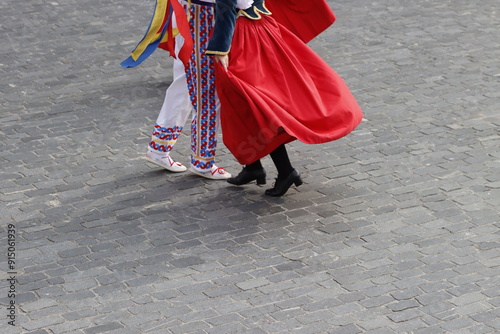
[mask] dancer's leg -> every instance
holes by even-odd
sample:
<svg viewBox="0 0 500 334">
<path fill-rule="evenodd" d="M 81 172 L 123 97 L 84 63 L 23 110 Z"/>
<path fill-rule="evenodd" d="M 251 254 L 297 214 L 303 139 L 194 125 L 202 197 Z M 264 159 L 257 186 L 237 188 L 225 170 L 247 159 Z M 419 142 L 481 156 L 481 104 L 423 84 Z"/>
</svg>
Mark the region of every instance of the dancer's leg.
<svg viewBox="0 0 500 334">
<path fill-rule="evenodd" d="M 190 97 L 194 112 L 191 124 L 191 165 L 190 170 L 202 176 L 212 179 L 226 179 L 232 176 L 221 168 L 214 165 L 214 161 L 216 153 L 219 104 L 216 94 L 215 83 L 215 71 L 213 57 L 209 56 L 205 54 L 213 24 L 214 16 L 213 7 L 209 6 L 192 4 L 190 7 L 190 24 L 191 32 L 194 42 L 194 51 L 191 55 L 188 67 L 186 69 L 186 76 L 188 84 Z"/>
<path fill-rule="evenodd" d="M 270 153 L 270 155 L 277 169 L 278 173 L 278 178 L 281 179 L 288 177 L 293 170 L 294 170 L 291 164 L 286 148 L 284 144 L 282 144 L 276 149 Z"/>
</svg>

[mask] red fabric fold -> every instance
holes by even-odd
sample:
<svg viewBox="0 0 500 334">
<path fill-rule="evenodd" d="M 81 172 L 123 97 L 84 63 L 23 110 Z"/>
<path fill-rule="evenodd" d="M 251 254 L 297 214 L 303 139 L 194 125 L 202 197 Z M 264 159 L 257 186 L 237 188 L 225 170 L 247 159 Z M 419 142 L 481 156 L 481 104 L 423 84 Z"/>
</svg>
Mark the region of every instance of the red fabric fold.
<svg viewBox="0 0 500 334">
<path fill-rule="evenodd" d="M 167 21 L 169 14 L 171 10 L 173 11 L 172 15 L 175 15 L 177 27 L 179 33 L 184 39 L 184 43 L 179 52 L 178 57 L 184 64 L 186 67 L 189 61 L 190 57 L 193 50 L 193 41 L 190 30 L 189 23 L 184 7 L 178 0 L 170 0 L 169 4 L 167 7 L 167 11 L 165 14 L 165 22 Z M 168 38 L 166 42 L 160 43 L 158 47 L 169 52 L 170 56 L 176 58 L 175 49 L 175 40 L 173 35 L 172 20 L 170 20 L 168 29 L 167 30 Z"/>
<path fill-rule="evenodd" d="M 241 164 L 249 164 L 267 155 L 279 145 L 298 139 L 308 144 L 318 144 L 338 139 L 348 134 L 361 122 L 362 114 L 359 106 L 344 82 L 331 67 L 289 30 L 280 25 L 271 16 L 264 16 L 261 20 L 253 21 L 243 18 L 238 19 L 229 59 L 229 68 L 227 72 L 218 64 L 217 69 L 217 87 L 221 105 L 221 122 L 224 143 Z"/>
<path fill-rule="evenodd" d="M 296 35 L 303 41 L 307 43 L 333 24 L 336 18 L 334 13 L 328 4 L 325 0 L 266 0 L 265 5 L 272 13 L 274 19 Z"/>
</svg>

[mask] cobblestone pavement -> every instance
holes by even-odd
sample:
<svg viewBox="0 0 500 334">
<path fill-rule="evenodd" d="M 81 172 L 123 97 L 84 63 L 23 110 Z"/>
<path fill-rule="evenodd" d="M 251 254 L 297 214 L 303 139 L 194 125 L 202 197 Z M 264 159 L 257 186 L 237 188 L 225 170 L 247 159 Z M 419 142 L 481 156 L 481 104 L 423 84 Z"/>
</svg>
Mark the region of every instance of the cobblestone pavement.
<svg viewBox="0 0 500 334">
<path fill-rule="evenodd" d="M 1 148 L 1 232 L 0 333 L 8 333 L 388 333 L 498 333 L 500 329 L 500 162 L 500 65 L 498 1 L 433 0 L 371 0 L 329 1 L 338 16 L 336 24 L 309 44 L 345 78 L 366 113 L 364 122 L 352 135 L 330 144 L 310 146 L 296 142 L 289 146 L 294 165 L 303 174 L 305 183 L 282 198 L 267 198 L 259 186 L 232 187 L 224 182 L 206 180 L 189 173 L 172 174 L 144 161 L 146 145 L 171 77 L 171 61 L 164 52 L 157 52 L 138 69 L 123 70 L 119 65 L 143 35 L 155 1 L 3 0 L 0 4 Z M 235 174 L 240 167 L 220 143 L 217 163 Z M 189 133 L 179 139 L 175 156 L 182 163 L 188 163 Z M 15 236 L 15 261 L 9 269 L 9 225 Z M 270 160 L 264 159 L 270 182 L 276 174 Z"/>
</svg>

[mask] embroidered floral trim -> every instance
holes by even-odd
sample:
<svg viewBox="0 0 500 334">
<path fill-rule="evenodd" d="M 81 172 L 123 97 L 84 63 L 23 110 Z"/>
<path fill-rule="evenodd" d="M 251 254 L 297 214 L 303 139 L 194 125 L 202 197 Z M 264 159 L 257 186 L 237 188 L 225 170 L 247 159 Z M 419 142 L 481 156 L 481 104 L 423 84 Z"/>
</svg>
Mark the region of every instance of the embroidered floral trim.
<svg viewBox="0 0 500 334">
<path fill-rule="evenodd" d="M 266 15 L 272 15 L 272 14 L 266 7 L 264 2 L 261 3 L 256 5 L 253 5 L 250 10 L 250 6 L 247 10 L 240 9 L 239 13 L 240 17 L 241 15 L 253 20 L 259 20 L 263 17 L 262 16 L 261 14 Z"/>
<path fill-rule="evenodd" d="M 223 51 L 215 51 L 207 50 L 205 53 L 208 55 L 228 55 L 230 51 L 225 52 Z"/>
</svg>

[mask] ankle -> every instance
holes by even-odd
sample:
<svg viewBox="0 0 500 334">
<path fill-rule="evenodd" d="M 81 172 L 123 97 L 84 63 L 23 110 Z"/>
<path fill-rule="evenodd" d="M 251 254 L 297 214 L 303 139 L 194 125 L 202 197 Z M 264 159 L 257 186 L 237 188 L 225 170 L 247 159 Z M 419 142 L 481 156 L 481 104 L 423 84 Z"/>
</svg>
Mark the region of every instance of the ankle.
<svg viewBox="0 0 500 334">
<path fill-rule="evenodd" d="M 291 168 L 292 169 L 286 169 L 288 170 L 278 172 L 277 180 L 284 180 L 286 179 L 293 173 L 295 169 Z"/>
<path fill-rule="evenodd" d="M 148 147 L 148 153 L 151 154 L 164 157 L 169 155 L 169 152 L 161 151 L 156 150 L 150 147 Z"/>
</svg>

